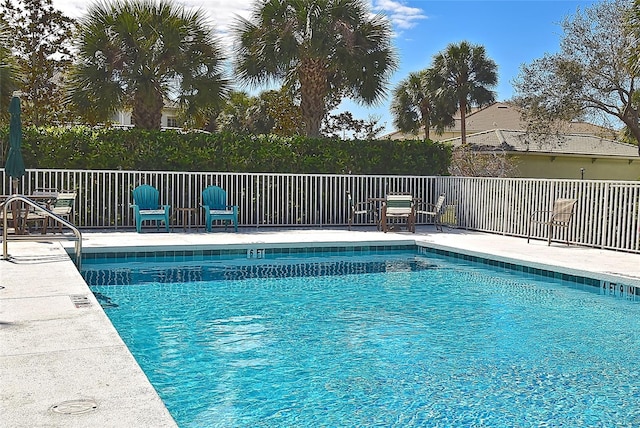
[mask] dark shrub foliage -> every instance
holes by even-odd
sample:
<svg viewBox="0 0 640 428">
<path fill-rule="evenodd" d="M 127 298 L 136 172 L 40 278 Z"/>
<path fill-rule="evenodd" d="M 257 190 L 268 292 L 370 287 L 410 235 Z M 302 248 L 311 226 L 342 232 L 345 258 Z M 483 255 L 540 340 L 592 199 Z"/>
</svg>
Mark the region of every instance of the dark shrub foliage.
<svg viewBox="0 0 640 428">
<path fill-rule="evenodd" d="M 94 129 L 86 127 L 62 128 L 44 128 L 26 127 L 23 131 L 23 154 L 27 168 L 54 169 L 108 169 L 174 171 L 211 171 L 288 173 L 418 175 L 446 175 L 451 157 L 451 150 L 443 144 L 429 141 L 417 141 L 313 139 L 301 136 L 283 137 L 272 135 L 239 135 L 227 133 L 212 134 L 195 132 L 185 133 L 174 131 L 153 131 L 137 129 Z M 3 141 L 8 141 L 8 128 L 3 128 L 0 132 Z"/>
</svg>

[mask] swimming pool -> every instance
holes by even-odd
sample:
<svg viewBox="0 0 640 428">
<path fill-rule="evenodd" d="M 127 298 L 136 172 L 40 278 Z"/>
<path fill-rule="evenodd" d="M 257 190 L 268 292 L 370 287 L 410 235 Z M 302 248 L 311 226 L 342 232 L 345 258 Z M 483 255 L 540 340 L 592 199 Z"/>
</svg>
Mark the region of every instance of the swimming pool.
<svg viewBox="0 0 640 428">
<path fill-rule="evenodd" d="M 569 281 L 474 263 L 434 254 L 419 254 L 414 250 L 342 256 L 294 255 L 266 260 L 233 258 L 209 261 L 167 261 L 84 264 L 83 275 L 180 427 L 316 426 L 640 426 L 640 334 L 640 305 L 634 297 L 611 297 L 612 291 L 589 281 Z"/>
</svg>

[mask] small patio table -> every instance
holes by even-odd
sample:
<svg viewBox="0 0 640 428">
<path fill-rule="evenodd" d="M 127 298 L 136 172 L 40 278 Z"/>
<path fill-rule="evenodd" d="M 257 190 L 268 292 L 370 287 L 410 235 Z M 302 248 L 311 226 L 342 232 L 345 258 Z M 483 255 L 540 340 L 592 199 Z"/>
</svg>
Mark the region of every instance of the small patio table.
<svg viewBox="0 0 640 428">
<path fill-rule="evenodd" d="M 18 202 L 14 202 L 11 209 L 13 220 L 15 233 L 19 235 L 27 234 L 26 223 L 29 208 L 24 208 L 24 206 L 19 207 Z M 55 202 L 57 196 L 57 192 L 44 192 L 28 195 L 0 195 L 0 204 L 13 196 L 23 196 L 42 205 L 48 209 L 50 209 L 51 205 Z M 42 234 L 46 233 L 46 228 L 43 228 Z"/>
<path fill-rule="evenodd" d="M 197 217 L 198 209 L 191 207 L 176 207 L 175 221 L 182 225 L 184 232 L 187 228 L 191 229 L 191 227 L 195 225 L 197 232 L 199 229 L 199 222 Z M 173 231 L 173 224 L 172 229 Z"/>
</svg>

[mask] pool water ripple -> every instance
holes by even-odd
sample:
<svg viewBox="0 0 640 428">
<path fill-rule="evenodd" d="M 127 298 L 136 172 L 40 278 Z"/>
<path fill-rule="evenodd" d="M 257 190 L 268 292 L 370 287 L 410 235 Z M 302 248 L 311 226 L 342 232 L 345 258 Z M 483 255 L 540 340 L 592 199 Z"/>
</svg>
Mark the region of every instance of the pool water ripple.
<svg viewBox="0 0 640 428">
<path fill-rule="evenodd" d="M 99 285 L 91 287 L 110 301 L 105 310 L 181 427 L 383 426 L 387 427 L 640 426 L 640 334 L 640 304 L 599 294 L 599 288 L 588 291 L 564 282 L 438 258 L 402 255 L 386 258 L 383 271 L 340 274 L 336 267 L 299 268 L 311 272 L 332 272 L 322 276 L 259 277 L 252 268 L 227 280 L 216 279 L 191 282 L 147 282 L 142 285 Z M 287 271 L 280 267 L 261 272 Z"/>
</svg>

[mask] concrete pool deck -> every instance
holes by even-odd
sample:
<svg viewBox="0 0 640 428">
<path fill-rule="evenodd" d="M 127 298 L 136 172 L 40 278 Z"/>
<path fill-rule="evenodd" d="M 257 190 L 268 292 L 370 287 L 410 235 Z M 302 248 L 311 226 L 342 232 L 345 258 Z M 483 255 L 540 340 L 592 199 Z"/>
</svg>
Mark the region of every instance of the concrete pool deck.
<svg viewBox="0 0 640 428">
<path fill-rule="evenodd" d="M 173 419 L 119 336 L 65 251 L 65 247 L 73 248 L 73 242 L 44 241 L 40 242 L 10 241 L 7 246 L 12 259 L 0 261 L 0 427 L 176 427 Z M 451 229 L 437 232 L 431 227 L 419 227 L 416 233 L 383 233 L 367 228 L 350 231 L 339 229 L 295 229 L 241 228 L 239 233 L 215 232 L 164 233 L 153 230 L 139 234 L 132 232 L 83 232 L 83 254 L 110 251 L 131 251 L 138 249 L 223 246 L 236 247 L 282 246 L 359 244 L 382 245 L 417 242 L 429 247 L 534 267 L 631 285 L 640 286 L 640 255 L 554 243 L 549 248 L 545 241 L 535 240 L 527 245 L 526 239 Z"/>
</svg>

